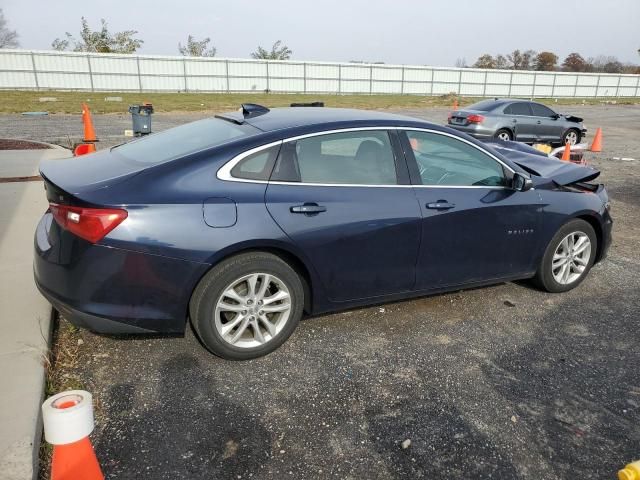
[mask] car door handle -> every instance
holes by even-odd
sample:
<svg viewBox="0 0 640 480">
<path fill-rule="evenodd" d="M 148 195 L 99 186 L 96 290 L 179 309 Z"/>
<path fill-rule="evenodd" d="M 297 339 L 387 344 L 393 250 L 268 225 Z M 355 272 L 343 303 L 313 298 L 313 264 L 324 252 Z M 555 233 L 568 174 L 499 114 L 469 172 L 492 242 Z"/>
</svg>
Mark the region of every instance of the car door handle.
<svg viewBox="0 0 640 480">
<path fill-rule="evenodd" d="M 517 119 L 512 119 L 512 123 L 517 123 Z"/>
<path fill-rule="evenodd" d="M 539 120 L 538 119 L 537 124 L 540 124 L 543 123 Z"/>
<path fill-rule="evenodd" d="M 304 203 L 306 204 L 290 207 L 291 214 L 292 213 L 311 215 L 327 211 L 326 207 L 319 205 L 315 203 Z"/>
<path fill-rule="evenodd" d="M 430 209 L 441 210 L 447 210 L 455 207 L 455 204 L 450 203 L 445 201 L 439 201 L 435 202 L 426 204 L 426 208 Z"/>
</svg>

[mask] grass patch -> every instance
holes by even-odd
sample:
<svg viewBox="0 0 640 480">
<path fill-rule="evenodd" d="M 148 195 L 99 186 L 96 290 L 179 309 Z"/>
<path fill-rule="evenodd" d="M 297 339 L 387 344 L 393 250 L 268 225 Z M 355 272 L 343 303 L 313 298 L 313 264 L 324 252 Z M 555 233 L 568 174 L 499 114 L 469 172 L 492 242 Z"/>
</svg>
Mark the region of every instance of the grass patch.
<svg viewBox="0 0 640 480">
<path fill-rule="evenodd" d="M 80 344 L 80 330 L 62 318 L 58 318 L 54 320 L 52 336 L 52 345 L 45 360 L 46 373 L 45 384 L 45 398 L 66 390 L 85 389 L 84 385 L 80 379 L 71 373 L 76 368 Z M 45 441 L 43 436 L 40 446 L 38 480 L 46 480 L 50 479 L 50 470 L 53 447 Z"/>
<path fill-rule="evenodd" d="M 288 106 L 294 102 L 324 101 L 327 107 L 342 107 L 370 109 L 451 107 L 456 95 L 430 96 L 406 95 L 355 95 L 303 94 L 225 93 L 140 93 L 94 92 L 26 91 L 0 91 L 0 113 L 20 113 L 28 111 L 47 111 L 51 113 L 81 113 L 81 102 L 87 102 L 93 113 L 128 113 L 128 104 L 153 103 L 156 112 L 178 112 L 221 111 L 237 109 L 241 103 L 250 102 L 272 107 Z M 539 99 L 535 100 L 551 105 L 600 104 L 604 99 L 584 99 Z M 457 97 L 460 105 L 464 107 L 481 99 L 473 97 Z M 634 104 L 640 102 L 640 98 L 615 99 L 618 104 Z M 106 102 L 105 97 L 122 97 L 122 102 Z M 40 102 L 39 97 L 54 97 L 58 100 L 54 102 Z"/>
</svg>

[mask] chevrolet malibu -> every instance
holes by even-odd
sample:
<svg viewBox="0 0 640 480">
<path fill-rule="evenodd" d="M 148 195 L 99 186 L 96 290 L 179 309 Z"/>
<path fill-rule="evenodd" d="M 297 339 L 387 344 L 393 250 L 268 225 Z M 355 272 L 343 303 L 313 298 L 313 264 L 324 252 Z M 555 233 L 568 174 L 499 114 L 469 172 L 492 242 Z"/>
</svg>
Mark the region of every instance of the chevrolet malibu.
<svg viewBox="0 0 640 480">
<path fill-rule="evenodd" d="M 247 103 L 238 111 L 191 123 L 83 157 L 43 162 L 40 169 L 50 206 L 35 230 L 35 280 L 42 294 L 72 323 L 100 333 L 184 333 L 188 319 L 202 342 L 211 352 L 227 359 L 247 359 L 265 355 L 280 346 L 293 332 L 301 317 L 454 290 L 529 278 L 548 292 L 563 292 L 580 285 L 594 263 L 604 258 L 610 243 L 612 224 L 605 187 L 591 182 L 600 174 L 595 169 L 551 159 L 522 144 L 504 141 L 485 145 L 461 132 L 408 117 L 368 111 L 308 107 L 271 109 Z"/>
</svg>

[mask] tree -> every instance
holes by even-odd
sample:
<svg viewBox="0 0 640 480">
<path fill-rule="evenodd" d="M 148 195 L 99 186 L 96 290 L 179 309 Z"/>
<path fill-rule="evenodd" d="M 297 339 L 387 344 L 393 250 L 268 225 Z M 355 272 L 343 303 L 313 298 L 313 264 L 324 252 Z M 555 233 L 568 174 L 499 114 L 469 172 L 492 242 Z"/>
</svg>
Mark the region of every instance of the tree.
<svg viewBox="0 0 640 480">
<path fill-rule="evenodd" d="M 507 69 L 508 67 L 508 61 L 507 59 L 504 55 L 500 54 L 495 57 L 495 68 L 498 69 Z"/>
<path fill-rule="evenodd" d="M 534 66 L 535 70 L 542 71 L 551 71 L 555 70 L 559 57 L 555 54 L 551 52 L 545 51 L 537 54 L 534 60 Z"/>
<path fill-rule="evenodd" d="M 287 46 L 282 44 L 281 40 L 277 40 L 273 45 L 270 52 L 263 48 L 259 46 L 256 52 L 251 53 L 251 57 L 255 59 L 280 60 L 286 60 L 290 59 L 292 52 Z"/>
<path fill-rule="evenodd" d="M 595 58 L 590 58 L 588 63 L 590 64 L 591 68 L 594 72 L 613 73 L 622 73 L 624 69 L 624 65 L 614 56 L 607 56 L 601 55 Z"/>
<path fill-rule="evenodd" d="M 108 30 L 108 26 L 105 20 L 101 18 L 101 29 L 98 31 L 92 31 L 84 17 L 80 17 L 82 26 L 80 34 L 81 39 L 77 40 L 68 32 L 65 33 L 66 39 L 56 38 L 52 43 L 52 47 L 57 50 L 66 50 L 72 45 L 73 51 L 80 52 L 115 53 L 123 53 L 128 54 L 133 53 L 142 45 L 143 41 L 132 37 L 138 33 L 136 30 L 128 30 L 111 34 Z"/>
<path fill-rule="evenodd" d="M 474 68 L 491 69 L 496 68 L 496 62 L 492 55 L 488 54 L 482 54 L 476 61 L 473 66 Z"/>
<path fill-rule="evenodd" d="M 515 70 L 527 70 L 531 69 L 532 61 L 536 54 L 536 52 L 532 50 L 528 50 L 521 52 L 518 48 L 511 53 L 507 55 L 507 59 L 509 64 L 509 67 Z"/>
<path fill-rule="evenodd" d="M 468 68 L 468 66 L 465 58 L 458 58 L 455 63 L 455 66 L 458 68 Z"/>
<path fill-rule="evenodd" d="M 185 56 L 198 57 L 214 57 L 217 51 L 215 47 L 213 46 L 207 49 L 208 45 L 211 41 L 209 37 L 206 38 L 198 42 L 192 35 L 189 35 L 187 41 L 187 45 L 183 46 L 180 42 L 178 45 L 178 49 L 181 55 Z"/>
<path fill-rule="evenodd" d="M 563 62 L 562 66 L 565 70 L 573 72 L 584 72 L 589 70 L 589 65 L 585 59 L 577 52 L 573 52 L 568 55 Z"/>
<path fill-rule="evenodd" d="M 0 48 L 15 48 L 19 46 L 18 37 L 18 33 L 14 30 L 10 30 L 7 25 L 7 22 L 4 16 L 2 9 L 0 9 Z"/>
</svg>

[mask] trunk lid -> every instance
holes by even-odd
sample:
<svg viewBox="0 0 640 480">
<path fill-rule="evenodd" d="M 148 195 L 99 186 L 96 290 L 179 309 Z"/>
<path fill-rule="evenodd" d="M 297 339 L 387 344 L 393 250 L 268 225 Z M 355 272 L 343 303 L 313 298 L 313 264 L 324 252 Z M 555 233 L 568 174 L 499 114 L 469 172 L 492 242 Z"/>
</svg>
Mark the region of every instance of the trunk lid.
<svg viewBox="0 0 640 480">
<path fill-rule="evenodd" d="M 153 165 L 133 162 L 113 153 L 107 150 L 88 155 L 59 160 L 44 160 L 40 166 L 40 174 L 48 183 L 69 194 L 75 195 L 111 186 L 135 175 Z"/>
<path fill-rule="evenodd" d="M 451 112 L 448 121 L 449 124 L 454 125 L 460 125 L 465 126 L 469 124 L 468 117 L 471 115 L 477 115 L 486 116 L 487 112 L 472 110 L 457 110 Z"/>
</svg>

